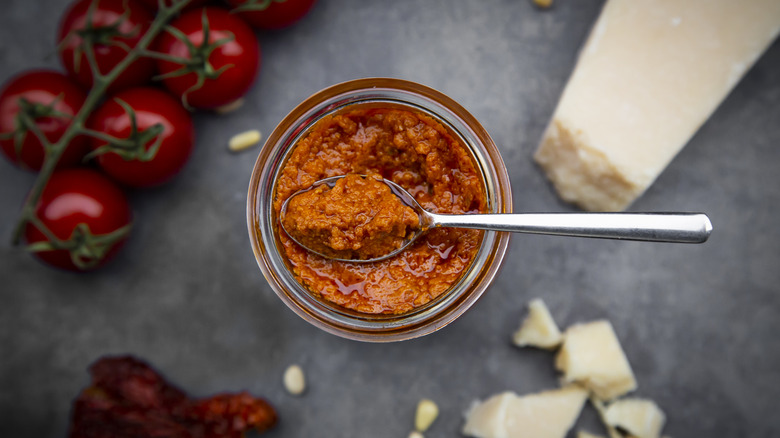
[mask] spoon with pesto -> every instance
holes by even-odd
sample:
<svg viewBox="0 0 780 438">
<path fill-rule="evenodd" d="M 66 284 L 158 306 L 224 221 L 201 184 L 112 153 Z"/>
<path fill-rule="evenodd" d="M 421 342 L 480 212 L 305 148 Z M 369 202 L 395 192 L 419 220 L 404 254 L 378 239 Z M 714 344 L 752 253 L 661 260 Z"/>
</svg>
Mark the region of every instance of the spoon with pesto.
<svg viewBox="0 0 780 438">
<path fill-rule="evenodd" d="M 712 225 L 706 214 L 696 213 L 537 213 L 503 214 L 438 214 L 425 211 L 410 193 L 395 183 L 380 177 L 350 174 L 323 179 L 287 198 L 281 207 L 280 216 L 281 225 L 290 238 L 303 247 L 326 258 L 342 261 L 369 263 L 387 259 L 400 253 L 429 229 L 443 227 L 465 228 L 485 230 L 644 241 L 687 243 L 704 243 L 712 232 Z"/>
</svg>

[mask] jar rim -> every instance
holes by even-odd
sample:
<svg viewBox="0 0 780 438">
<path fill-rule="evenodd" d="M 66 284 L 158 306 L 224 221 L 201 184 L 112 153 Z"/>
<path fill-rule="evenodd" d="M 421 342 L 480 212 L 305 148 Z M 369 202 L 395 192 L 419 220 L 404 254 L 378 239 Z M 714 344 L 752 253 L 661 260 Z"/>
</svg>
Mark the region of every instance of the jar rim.
<svg viewBox="0 0 780 438">
<path fill-rule="evenodd" d="M 365 314 L 340 308 L 317 298 L 295 279 L 285 263 L 278 244 L 272 206 L 278 175 L 295 144 L 323 117 L 357 106 L 374 105 L 392 105 L 427 114 L 445 125 L 463 144 L 474 160 L 483 180 L 490 213 L 511 213 L 511 189 L 506 168 L 496 146 L 482 125 L 459 104 L 444 94 L 426 86 L 405 80 L 389 78 L 365 78 L 340 83 L 317 92 L 298 105 L 280 122 L 269 136 L 259 154 L 251 176 L 247 198 L 247 223 L 250 240 L 257 263 L 274 292 L 292 310 L 306 321 L 330 333 L 349 339 L 372 342 L 385 342 L 409 339 L 432 333 L 453 321 L 474 304 L 495 277 L 507 250 L 510 233 L 484 232 L 480 246 L 468 269 L 449 290 L 425 306 L 400 315 Z"/>
</svg>

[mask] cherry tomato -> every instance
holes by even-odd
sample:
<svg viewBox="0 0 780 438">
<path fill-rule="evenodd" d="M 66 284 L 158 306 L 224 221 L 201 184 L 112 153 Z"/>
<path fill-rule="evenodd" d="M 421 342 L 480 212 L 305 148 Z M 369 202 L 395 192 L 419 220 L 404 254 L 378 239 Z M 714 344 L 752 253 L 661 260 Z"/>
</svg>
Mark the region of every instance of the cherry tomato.
<svg viewBox="0 0 780 438">
<path fill-rule="evenodd" d="M 181 62 L 157 59 L 158 72 L 165 76 L 163 83 L 171 92 L 180 97 L 185 104 L 197 108 L 214 108 L 231 103 L 244 95 L 254 82 L 259 67 L 260 57 L 260 48 L 252 29 L 238 17 L 222 9 L 210 7 L 185 12 L 170 24 L 176 31 L 162 33 L 158 38 L 155 45 L 157 51 L 172 57 L 179 58 Z M 194 46 L 194 50 L 176 36 L 177 30 Z M 208 40 L 204 42 L 204 20 L 208 25 Z"/>
<path fill-rule="evenodd" d="M 34 70 L 21 73 L 8 81 L 0 92 L 0 146 L 10 161 L 19 166 L 35 170 L 40 170 L 45 156 L 44 147 L 35 132 L 35 128 L 51 143 L 57 142 L 71 123 L 70 119 L 79 111 L 85 101 L 86 95 L 78 86 L 61 73 L 45 70 Z M 79 163 L 88 150 L 86 138 L 78 136 L 69 142 L 58 163 L 58 167 L 62 168 Z M 22 147 L 17 151 L 17 145 Z"/>
<path fill-rule="evenodd" d="M 131 208 L 124 194 L 117 185 L 97 171 L 85 168 L 74 168 L 55 171 L 48 182 L 36 207 L 36 216 L 56 238 L 73 246 L 69 250 L 58 247 L 38 228 L 32 223 L 28 223 L 25 232 L 25 237 L 31 248 L 37 248 L 36 256 L 41 260 L 51 265 L 70 270 L 89 270 L 101 266 L 111 259 L 124 243 L 127 237 L 126 231 L 131 222 Z"/>
<path fill-rule="evenodd" d="M 161 90 L 148 87 L 141 87 L 126 90 L 117 94 L 101 106 L 91 117 L 87 124 L 90 129 L 104 133 L 115 138 L 132 140 L 129 148 L 97 155 L 97 161 L 104 172 L 123 184 L 135 187 L 147 187 L 162 184 L 177 174 L 188 160 L 194 144 L 194 127 L 191 116 L 178 100 Z M 101 147 L 105 148 L 108 142 L 93 137 L 91 144 L 93 151 L 99 151 Z M 133 116 L 135 120 L 137 132 L 133 133 Z M 132 116 L 122 104 L 126 104 L 132 111 Z M 149 129 L 160 129 L 157 134 Z"/>
<path fill-rule="evenodd" d="M 194 8 L 200 7 L 206 4 L 210 0 L 192 0 L 182 9 L 186 10 Z M 142 3 L 151 11 L 157 12 L 159 4 L 157 0 L 138 0 Z M 166 6 L 171 6 L 173 0 L 165 0 Z"/>
<path fill-rule="evenodd" d="M 271 30 L 281 29 L 289 26 L 298 21 L 307 14 L 317 0 L 227 0 L 231 5 L 238 8 L 240 16 L 253 26 L 260 29 Z"/>
<path fill-rule="evenodd" d="M 70 7 L 63 17 L 58 32 L 59 53 L 62 64 L 72 78 L 87 88 L 91 88 L 93 81 L 92 73 L 86 53 L 88 40 L 92 42 L 98 70 L 103 74 L 109 73 L 128 53 L 127 49 L 136 46 L 148 29 L 153 17 L 146 7 L 134 0 L 77 0 Z M 128 66 L 109 87 L 110 92 L 131 86 L 141 85 L 150 81 L 154 71 L 154 60 L 142 56 Z"/>
</svg>

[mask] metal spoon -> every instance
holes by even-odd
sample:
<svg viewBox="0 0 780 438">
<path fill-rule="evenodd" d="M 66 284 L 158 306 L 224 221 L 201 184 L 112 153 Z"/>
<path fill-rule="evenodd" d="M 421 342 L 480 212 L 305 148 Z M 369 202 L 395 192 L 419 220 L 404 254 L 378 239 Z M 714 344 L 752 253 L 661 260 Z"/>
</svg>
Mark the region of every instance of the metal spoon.
<svg viewBox="0 0 780 438">
<path fill-rule="evenodd" d="M 362 260 L 330 257 L 312 249 L 290 236 L 296 243 L 309 250 L 326 258 L 342 261 L 365 263 L 380 261 L 394 256 L 402 251 L 430 228 L 447 227 L 539 234 L 644 241 L 686 243 L 702 243 L 707 240 L 713 229 L 711 222 L 705 214 L 699 213 L 532 213 L 498 214 L 436 214 L 424 210 L 410 193 L 392 181 L 382 180 L 404 204 L 412 208 L 420 217 L 420 227 L 397 249 L 380 257 Z M 290 200 L 297 195 L 323 185 L 333 187 L 338 180 L 347 175 L 327 178 L 316 182 L 310 187 L 296 192 L 283 203 L 279 218 L 284 218 Z"/>
</svg>

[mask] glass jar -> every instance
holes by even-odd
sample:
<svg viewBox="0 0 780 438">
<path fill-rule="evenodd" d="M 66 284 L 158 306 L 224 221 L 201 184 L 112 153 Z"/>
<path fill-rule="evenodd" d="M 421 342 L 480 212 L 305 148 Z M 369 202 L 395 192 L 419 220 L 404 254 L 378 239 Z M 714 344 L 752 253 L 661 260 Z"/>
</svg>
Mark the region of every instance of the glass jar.
<svg viewBox="0 0 780 438">
<path fill-rule="evenodd" d="M 279 242 L 278 221 L 273 208 L 276 181 L 288 155 L 297 143 L 322 117 L 368 107 L 396 108 L 426 114 L 444 126 L 471 154 L 476 167 L 481 174 L 487 198 L 488 213 L 511 213 L 511 190 L 506 168 L 494 143 L 486 131 L 474 117 L 449 97 L 425 86 L 404 80 L 385 78 L 365 78 L 334 85 L 311 96 L 291 111 L 268 137 L 258 157 L 250 180 L 247 203 L 247 217 L 250 240 L 258 265 L 274 291 L 285 304 L 302 318 L 319 328 L 345 338 L 371 342 L 386 342 L 410 339 L 434 332 L 452 322 L 474 304 L 496 276 L 507 249 L 510 233 L 484 232 L 480 247 L 470 267 L 449 290 L 429 303 L 404 314 L 394 315 L 362 313 L 343 308 L 315 296 L 299 283 L 288 266 Z"/>
</svg>

